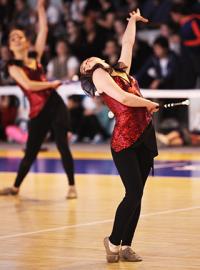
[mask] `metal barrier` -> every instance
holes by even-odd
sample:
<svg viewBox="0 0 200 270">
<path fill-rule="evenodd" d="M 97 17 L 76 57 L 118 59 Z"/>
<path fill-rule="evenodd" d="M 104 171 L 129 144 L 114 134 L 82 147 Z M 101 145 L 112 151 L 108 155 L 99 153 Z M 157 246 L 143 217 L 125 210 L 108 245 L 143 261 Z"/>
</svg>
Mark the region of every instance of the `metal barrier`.
<svg viewBox="0 0 200 270">
<path fill-rule="evenodd" d="M 190 104 L 188 112 L 189 114 L 189 128 L 191 131 L 196 130 L 200 130 L 200 89 L 177 90 L 157 90 L 145 89 L 141 89 L 142 94 L 145 98 L 156 99 L 164 99 L 168 98 L 179 99 L 188 99 L 190 100 Z M 29 106 L 26 98 L 25 97 L 23 93 L 18 86 L 3 86 L 1 87 L 0 88 L 0 95 L 14 95 L 19 99 L 20 107 L 21 109 L 28 110 Z M 69 84 L 60 86 L 58 90 L 57 91 L 61 96 L 66 103 L 67 97 L 68 96 L 74 94 L 84 95 L 79 81 L 75 82 L 73 82 Z"/>
</svg>

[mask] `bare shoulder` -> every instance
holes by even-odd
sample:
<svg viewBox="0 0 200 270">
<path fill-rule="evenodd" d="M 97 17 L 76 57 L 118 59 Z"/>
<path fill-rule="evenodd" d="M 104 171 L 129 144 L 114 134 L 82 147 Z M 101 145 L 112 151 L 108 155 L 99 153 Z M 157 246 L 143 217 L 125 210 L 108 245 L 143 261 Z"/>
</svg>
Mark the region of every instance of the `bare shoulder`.
<svg viewBox="0 0 200 270">
<path fill-rule="evenodd" d="M 104 91 L 104 90 L 106 86 L 107 85 L 110 78 L 110 74 L 109 76 L 108 72 L 101 68 L 96 68 L 98 69 L 95 69 L 92 75 L 92 79 L 95 86 L 98 92 L 99 93 L 105 92 Z"/>
<path fill-rule="evenodd" d="M 22 68 L 16 65 L 9 65 L 8 68 L 9 73 L 11 74 L 18 73 L 22 71 Z"/>
<path fill-rule="evenodd" d="M 106 76 L 108 74 L 104 69 L 99 67 L 100 68 L 96 68 L 93 73 L 92 77 L 94 78 L 92 79 L 98 79 L 98 78 L 102 79 L 102 76 Z"/>
</svg>

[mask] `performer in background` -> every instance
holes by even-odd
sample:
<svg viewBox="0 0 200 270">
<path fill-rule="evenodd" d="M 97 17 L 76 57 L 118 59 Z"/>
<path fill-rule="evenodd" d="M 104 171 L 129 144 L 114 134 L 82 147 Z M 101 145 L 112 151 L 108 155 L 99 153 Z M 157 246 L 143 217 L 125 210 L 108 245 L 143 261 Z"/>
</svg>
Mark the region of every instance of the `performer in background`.
<svg viewBox="0 0 200 270">
<path fill-rule="evenodd" d="M 70 131 L 68 113 L 66 106 L 61 98 L 55 90 L 62 84 L 58 80 L 50 82 L 47 81 L 41 65 L 40 60 L 44 50 L 48 31 L 47 22 L 44 5 L 45 4 L 44 0 L 38 0 L 38 7 L 39 29 L 35 44 L 35 53 L 29 54 L 30 44 L 25 32 L 17 28 L 12 30 L 9 34 L 9 47 L 13 54 L 13 58 L 10 62 L 8 68 L 9 73 L 21 88 L 27 97 L 30 103 L 30 111 L 29 134 L 24 158 L 22 160 L 19 167 L 18 173 L 13 186 L 0 191 L 0 195 L 16 195 L 18 194 L 23 180 L 27 174 L 37 155 L 48 131 L 52 129 L 54 133 L 56 143 L 62 158 L 63 166 L 68 178 L 69 186 L 67 197 L 69 199 L 77 197 L 74 178 L 74 170 L 73 159 L 68 145 L 67 136 L 67 132 Z"/>
<path fill-rule="evenodd" d="M 81 80 L 83 90 L 92 97 L 97 92 L 102 98 L 105 103 L 114 114 L 116 122 L 111 141 L 111 150 L 113 159 L 125 188 L 125 196 L 119 205 L 116 212 L 114 223 L 111 235 L 104 239 L 104 243 L 108 262 L 118 262 L 120 259 L 124 261 L 142 261 L 141 257 L 131 249 L 131 245 L 140 214 L 141 206 L 141 202 L 144 186 L 150 170 L 153 166 L 153 159 L 157 154 L 157 148 L 154 129 L 152 123 L 152 114 L 158 110 L 159 106 L 158 104 L 143 98 L 141 94 L 136 80 L 129 75 L 136 30 L 136 21 L 148 22 L 148 20 L 142 17 L 139 10 L 135 12 L 130 13 L 129 21 L 123 37 L 121 55 L 117 64 L 113 67 L 109 66 L 104 60 L 94 57 L 85 60 L 81 65 L 80 69 L 82 76 Z"/>
</svg>

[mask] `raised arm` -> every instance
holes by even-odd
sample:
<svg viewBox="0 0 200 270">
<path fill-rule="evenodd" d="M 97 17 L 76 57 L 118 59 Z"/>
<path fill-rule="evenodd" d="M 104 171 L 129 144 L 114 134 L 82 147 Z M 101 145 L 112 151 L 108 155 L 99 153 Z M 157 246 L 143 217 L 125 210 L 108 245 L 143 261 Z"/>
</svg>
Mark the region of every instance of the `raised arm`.
<svg viewBox="0 0 200 270">
<path fill-rule="evenodd" d="M 122 45 L 121 54 L 119 60 L 119 62 L 124 62 L 124 63 L 127 67 L 127 73 L 129 73 L 131 65 L 132 59 L 132 52 L 135 40 L 136 30 L 136 22 L 139 21 L 146 23 L 149 21 L 140 15 L 140 11 L 138 8 L 136 12 L 134 11 L 128 15 L 130 15 L 131 16 L 127 19 L 128 21 L 128 23 L 122 39 Z"/>
<path fill-rule="evenodd" d="M 38 59 L 40 62 L 40 60 L 45 48 L 48 31 L 48 27 L 46 15 L 45 8 L 45 0 L 38 0 L 37 6 L 38 18 L 39 22 L 37 38 L 36 37 L 35 49 L 38 55 Z"/>
<path fill-rule="evenodd" d="M 112 98 L 125 105 L 131 107 L 145 107 L 147 108 L 149 112 L 155 112 L 158 110 L 159 104 L 152 102 L 151 101 L 141 97 L 139 97 L 130 93 L 123 91 L 115 82 L 107 72 L 100 68 L 99 68 L 94 71 L 93 76 L 93 81 L 98 93 L 102 93 L 104 92 L 108 95 L 112 97 Z"/>
<path fill-rule="evenodd" d="M 58 80 L 50 82 L 46 81 L 41 81 L 43 82 L 38 81 L 30 80 L 25 73 L 20 67 L 14 65 L 9 67 L 9 73 L 11 77 L 25 89 L 28 91 L 39 91 L 47 89 L 54 89 L 60 86 L 61 84 L 62 83 Z"/>
</svg>

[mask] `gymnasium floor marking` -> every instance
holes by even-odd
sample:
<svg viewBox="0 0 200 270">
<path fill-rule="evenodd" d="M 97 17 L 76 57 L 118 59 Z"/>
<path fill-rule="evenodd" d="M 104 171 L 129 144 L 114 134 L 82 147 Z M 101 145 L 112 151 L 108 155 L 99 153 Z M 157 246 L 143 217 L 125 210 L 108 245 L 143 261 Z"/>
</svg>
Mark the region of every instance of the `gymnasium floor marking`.
<svg viewBox="0 0 200 270">
<path fill-rule="evenodd" d="M 69 229 L 73 228 L 77 228 L 84 227 L 109 223 L 113 222 L 113 220 L 109 219 L 107 220 L 97 221 L 91 222 L 65 226 L 52 228 L 48 229 L 41 230 L 29 232 L 22 233 L 10 235 L 0 236 L 0 239 L 6 239 L 20 237 L 37 234 L 49 232 L 60 231 Z M 167 214 L 171 214 L 180 212 L 184 212 L 194 210 L 200 209 L 200 205 L 198 206 L 197 206 L 186 208 L 173 209 L 171 210 L 160 211 L 153 213 L 145 214 L 141 214 L 141 218 L 146 218 L 154 216 L 164 215 Z"/>
<path fill-rule="evenodd" d="M 191 160 L 200 161 L 200 153 L 196 152 L 170 152 L 170 150 L 165 152 L 159 151 L 159 156 L 155 159 L 164 161 L 165 160 L 177 161 L 184 160 Z M 101 160 L 99 159 L 106 160 L 110 160 L 112 159 L 111 154 L 109 148 L 109 146 L 106 147 L 107 150 L 103 152 L 95 151 L 72 151 L 73 155 L 75 159 L 96 159 Z M 24 153 L 22 150 L 13 150 L 7 149 L 9 150 L 0 150 L 0 157 L 7 158 L 19 158 L 23 157 Z M 38 159 L 42 158 L 49 159 L 60 159 L 60 156 L 57 150 L 49 150 L 45 152 L 40 152 L 38 156 Z"/>
<path fill-rule="evenodd" d="M 200 177 L 200 161 L 196 160 L 182 160 L 178 161 L 164 160 L 166 161 L 160 160 L 155 160 L 155 176 L 180 177 Z M 90 174 L 113 175 L 118 175 L 115 165 L 111 159 L 107 160 L 97 159 L 75 159 L 75 173 L 80 174 Z M 32 167 L 30 171 L 37 173 L 64 173 L 62 165 L 61 160 L 56 158 L 38 158 Z M 18 158 L 0 158 L 0 172 L 16 172 L 18 168 L 21 158 L 17 157 Z"/>
</svg>

